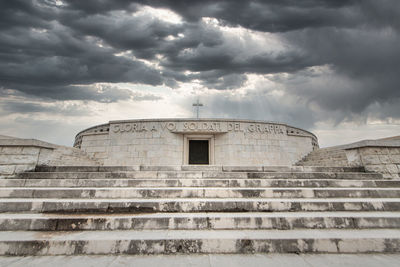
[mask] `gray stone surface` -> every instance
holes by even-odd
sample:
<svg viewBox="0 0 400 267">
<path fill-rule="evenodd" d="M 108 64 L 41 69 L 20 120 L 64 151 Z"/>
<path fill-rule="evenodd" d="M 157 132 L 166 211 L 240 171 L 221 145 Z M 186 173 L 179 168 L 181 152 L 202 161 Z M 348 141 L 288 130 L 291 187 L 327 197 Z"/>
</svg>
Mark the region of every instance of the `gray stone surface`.
<svg viewBox="0 0 400 267">
<path fill-rule="evenodd" d="M 366 171 L 380 173 L 386 178 L 400 178 L 400 141 L 399 137 L 395 137 L 391 138 L 374 140 L 366 140 L 347 145 L 333 147 L 315 150 L 313 151 L 296 164 L 304 167 L 307 166 L 355 166 L 363 167 Z"/>
<path fill-rule="evenodd" d="M 14 177 L 9 177 L 12 179 L 24 178 L 29 179 L 108 179 L 124 178 L 139 179 L 168 179 L 172 178 L 187 179 L 275 179 L 279 178 L 290 179 L 350 179 L 354 180 L 365 179 L 379 179 L 383 178 L 381 174 L 375 173 L 363 173 L 359 172 L 355 173 L 343 172 L 248 172 L 228 172 L 198 171 L 151 171 L 129 172 L 121 172 L 42 172 L 36 172 L 22 173 Z"/>
<path fill-rule="evenodd" d="M 242 254 L 262 252 L 323 253 L 345 253 L 400 252 L 400 246 L 400 179 L 384 179 L 381 174 L 359 172 L 363 169 L 336 167 L 312 167 L 264 166 L 255 168 L 251 166 L 236 166 L 232 167 L 216 166 L 197 167 L 185 166 L 132 166 L 128 167 L 106 166 L 49 166 L 37 168 L 38 172 L 28 172 L 0 181 L 0 254 L 9 255 L 153 254 L 237 253 Z"/>
<path fill-rule="evenodd" d="M 300 198 L 292 199 L 273 199 L 258 198 L 248 199 L 226 198 L 181 198 L 159 199 L 61 199 L 31 199 L 9 198 L 0 200 L 0 212 L 44 212 L 48 213 L 55 212 L 127 212 L 135 213 L 146 212 L 215 212 L 260 211 L 268 212 L 273 211 L 396 211 L 400 210 L 400 198 L 344 198 L 322 199 L 304 199 Z"/>
<path fill-rule="evenodd" d="M 264 253 L 369 253 L 374 252 L 391 253 L 400 251 L 400 230 L 396 229 L 340 230 L 325 229 L 313 230 L 242 230 L 238 231 L 228 230 L 143 230 L 139 231 L 133 230 L 122 231 L 118 230 L 110 231 L 42 232 L 23 231 L 3 232 L 0 238 L 0 255 L 50 255 L 111 254 L 146 254 L 207 253 L 215 254 L 222 253 L 237 253 L 241 254 Z"/>
<path fill-rule="evenodd" d="M 252 166 L 275 165 L 291 165 L 318 146 L 317 138 L 310 132 L 280 123 L 246 120 L 222 119 L 153 119 L 149 120 L 136 120 L 112 121 L 107 124 L 92 127 L 79 133 L 76 137 L 74 146 L 80 148 L 106 165 L 183 165 L 188 164 L 188 139 L 202 139 L 209 140 L 209 154 L 210 164 L 219 165 L 245 165 Z"/>
<path fill-rule="evenodd" d="M 396 254 L 372 254 L 368 255 L 362 254 L 343 255 L 321 254 L 302 254 L 298 255 L 292 254 L 256 254 L 254 255 L 163 255 L 141 256 L 130 256 L 126 255 L 116 256 L 38 256 L 16 257 L 0 257 L 0 266 L 19 267 L 31 266 L 50 267 L 56 266 L 63 267 L 71 266 L 80 267 L 111 267 L 134 266 L 153 266 L 176 267 L 198 266 L 201 267 L 222 267 L 226 266 L 235 267 L 241 267 L 245 266 L 250 267 L 268 266 L 279 267 L 295 266 L 302 267 L 341 267 L 345 266 L 364 267 L 374 267 L 378 266 L 393 267 L 397 267 L 400 260 L 400 255 Z"/>
<path fill-rule="evenodd" d="M 287 179 L 283 178 L 259 179 L 255 178 L 249 179 L 214 179 L 210 178 L 204 179 L 178 179 L 174 178 L 164 179 L 151 178 L 143 179 L 118 178 L 108 179 L 88 179 L 84 178 L 80 179 L 71 178 L 65 179 L 15 179 L 0 179 L 0 187 L 22 187 L 26 188 L 45 187 L 68 187 L 70 188 L 81 187 L 168 187 L 176 186 L 177 187 L 244 187 L 248 188 L 255 187 L 295 187 L 302 188 L 315 187 L 328 188 L 332 187 L 339 188 L 343 187 L 348 188 L 362 188 L 366 187 L 375 188 L 381 188 L 400 187 L 400 181 L 391 179 L 364 179 L 360 180 L 350 179 Z"/>
<path fill-rule="evenodd" d="M 213 229 L 233 229 L 237 230 L 244 229 L 275 229 L 279 230 L 300 229 L 362 229 L 393 228 L 395 229 L 400 227 L 400 212 L 345 212 L 335 211 L 333 212 L 273 212 L 265 213 L 259 212 L 245 213 L 241 212 L 233 213 L 218 213 L 214 212 L 204 213 L 177 213 L 129 214 L 68 214 L 8 213 L 0 214 L 0 230 L 5 231 L 31 230 L 32 231 L 49 231 L 106 230 L 128 230 L 132 229 L 141 230 L 162 229 L 166 230 L 187 229 L 198 230 Z"/>
<path fill-rule="evenodd" d="M 198 187 L 193 188 L 185 187 L 155 187 L 149 188 L 145 187 L 93 188 L 86 187 L 84 188 L 57 188 L 59 187 L 31 188 L 9 187 L 7 188 L 0 188 L 0 198 L 44 198 L 69 199 L 73 198 L 88 199 L 98 199 L 107 198 L 111 199 L 124 198 L 132 198 L 147 199 L 152 198 L 157 199 L 180 198 L 274 198 L 278 199 L 283 198 L 363 198 L 367 197 L 374 198 L 400 198 L 400 189 L 392 188 L 333 188 L 276 188 L 272 187 L 264 188 L 260 187 L 254 188 L 250 188 L 208 187 L 204 188 Z"/>
<path fill-rule="evenodd" d="M 64 146 L 60 146 L 33 139 L 25 139 L 8 137 L 6 138 L 0 138 L 0 178 L 13 175 L 21 172 L 34 170 L 37 165 L 51 164 L 52 165 L 77 165 L 81 164 L 92 165 L 98 165 L 98 162 L 91 158 L 84 152 L 78 149 Z"/>
</svg>

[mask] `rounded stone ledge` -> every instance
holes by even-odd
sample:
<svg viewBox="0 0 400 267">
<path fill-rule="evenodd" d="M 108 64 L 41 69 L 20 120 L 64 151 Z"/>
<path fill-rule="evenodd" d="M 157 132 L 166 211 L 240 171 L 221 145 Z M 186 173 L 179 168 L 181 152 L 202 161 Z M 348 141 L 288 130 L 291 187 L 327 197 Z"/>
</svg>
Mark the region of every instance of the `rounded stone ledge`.
<svg viewBox="0 0 400 267">
<path fill-rule="evenodd" d="M 232 119 L 139 119 L 135 120 L 119 120 L 91 127 L 80 132 L 76 136 L 74 146 L 83 150 L 95 158 L 101 160 L 104 165 L 121 165 L 125 166 L 140 165 L 190 165 L 195 164 L 218 165 L 246 165 L 250 166 L 277 165 L 292 165 L 314 149 L 318 148 L 318 141 L 316 136 L 308 131 L 282 123 L 254 120 Z M 201 155 L 194 151 L 196 146 L 205 146 L 198 151 L 203 150 L 204 154 L 201 159 L 192 160 Z"/>
</svg>

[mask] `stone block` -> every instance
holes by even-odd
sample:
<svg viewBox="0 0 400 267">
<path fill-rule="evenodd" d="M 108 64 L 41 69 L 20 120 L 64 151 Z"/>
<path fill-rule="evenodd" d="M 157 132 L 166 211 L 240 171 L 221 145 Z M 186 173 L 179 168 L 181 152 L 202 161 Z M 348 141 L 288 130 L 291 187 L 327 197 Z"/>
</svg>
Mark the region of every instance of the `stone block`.
<svg viewBox="0 0 400 267">
<path fill-rule="evenodd" d="M 361 159 L 363 164 L 366 165 L 372 165 L 381 164 L 381 162 L 379 156 L 380 155 L 374 154 L 375 155 L 369 154 L 366 155 L 362 154 Z"/>
<path fill-rule="evenodd" d="M 226 172 L 259 172 L 263 171 L 263 167 L 261 166 L 222 166 L 222 170 Z"/>
<path fill-rule="evenodd" d="M 134 148 L 130 146 L 111 146 L 110 149 L 111 149 L 111 153 L 115 153 L 124 152 L 130 151 L 130 148 Z"/>
<path fill-rule="evenodd" d="M 389 153 L 389 150 L 387 148 L 383 147 L 364 147 L 359 149 L 361 155 L 384 155 Z"/>
<path fill-rule="evenodd" d="M 287 172 L 299 170 L 301 169 L 302 171 L 303 167 L 301 166 L 268 166 L 263 166 L 263 171 L 266 172 Z"/>
<path fill-rule="evenodd" d="M 390 154 L 389 156 L 392 163 L 400 164 L 400 155 L 398 154 L 392 155 L 394 154 Z"/>
<path fill-rule="evenodd" d="M 400 155 L 400 147 L 390 147 L 392 148 L 388 148 L 390 154 L 393 155 Z"/>
<path fill-rule="evenodd" d="M 108 157 L 108 153 L 106 152 L 94 152 L 93 155 L 94 158 L 99 159 L 104 159 Z"/>
<path fill-rule="evenodd" d="M 36 155 L 39 153 L 40 149 L 41 148 L 33 147 L 23 147 L 21 154 Z"/>
<path fill-rule="evenodd" d="M 359 154 L 358 150 L 354 149 L 355 150 L 346 150 L 345 152 L 347 160 L 349 163 L 350 164 L 357 165 L 361 164 L 360 154 Z"/>
<path fill-rule="evenodd" d="M 392 174 L 396 174 L 400 172 L 399 171 L 396 165 L 397 164 L 389 164 L 385 165 L 385 166 L 388 172 Z"/>
<path fill-rule="evenodd" d="M 174 166 L 153 166 L 147 165 L 149 166 L 140 166 L 140 170 L 143 171 L 181 171 L 181 167 L 180 165 Z"/>
<path fill-rule="evenodd" d="M 36 164 L 28 164 L 26 165 L 16 165 L 15 168 L 15 173 L 19 173 L 29 171 L 31 171 L 35 169 Z"/>
<path fill-rule="evenodd" d="M 104 146 L 100 146 L 96 147 L 87 147 L 83 150 L 89 153 L 94 152 L 106 152 L 106 147 Z"/>
<path fill-rule="evenodd" d="M 365 170 L 369 172 L 386 173 L 387 170 L 384 165 L 365 165 Z"/>
<path fill-rule="evenodd" d="M 23 149 L 23 147 L 21 146 L 17 147 L 19 146 L 11 146 L 9 147 L 5 146 L 7 147 L 2 147 L 1 150 L 1 154 L 21 154 Z"/>
<path fill-rule="evenodd" d="M 5 175 L 10 175 L 14 174 L 15 169 L 15 165 L 0 165 L 0 174 Z"/>
<path fill-rule="evenodd" d="M 8 164 L 12 165 L 13 164 L 33 164 L 37 162 L 37 155 L 6 155 L 2 154 L 4 155 L 0 155 L 0 164 L 4 164 L 2 165 Z"/>
<path fill-rule="evenodd" d="M 388 164 L 392 163 L 392 159 L 390 155 L 386 154 L 387 155 L 379 155 L 379 159 L 382 164 Z"/>
<path fill-rule="evenodd" d="M 97 134 L 92 134 L 84 135 L 82 139 L 82 143 L 86 142 L 87 141 L 100 140 L 104 140 L 109 138 L 108 135 L 108 133 L 101 134 L 95 133 Z"/>
</svg>

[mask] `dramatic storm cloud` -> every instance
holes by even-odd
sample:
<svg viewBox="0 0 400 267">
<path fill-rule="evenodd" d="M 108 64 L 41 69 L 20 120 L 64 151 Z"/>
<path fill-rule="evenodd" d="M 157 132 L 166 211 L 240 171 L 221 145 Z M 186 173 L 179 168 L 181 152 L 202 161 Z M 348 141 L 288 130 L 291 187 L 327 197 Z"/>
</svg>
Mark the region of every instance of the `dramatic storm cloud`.
<svg viewBox="0 0 400 267">
<path fill-rule="evenodd" d="M 201 116 L 258 119 L 286 122 L 316 132 L 322 145 L 331 145 L 368 138 L 376 138 L 400 133 L 400 0 L 336 0 L 308 0 L 304 1 L 286 0 L 261 1 L 161 0 L 136 1 L 120 0 L 109 1 L 105 0 L 0 0 L 0 134 L 40 138 L 63 144 L 71 144 L 75 133 L 83 128 L 114 119 L 161 117 L 192 117 L 191 104 L 198 96 L 205 106 Z"/>
</svg>

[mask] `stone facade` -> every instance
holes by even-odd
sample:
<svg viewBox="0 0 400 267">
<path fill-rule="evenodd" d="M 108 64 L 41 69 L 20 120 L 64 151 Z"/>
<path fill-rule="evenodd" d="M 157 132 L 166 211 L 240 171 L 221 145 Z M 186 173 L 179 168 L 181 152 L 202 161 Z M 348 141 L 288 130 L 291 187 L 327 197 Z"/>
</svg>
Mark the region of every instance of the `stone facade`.
<svg viewBox="0 0 400 267">
<path fill-rule="evenodd" d="M 114 121 L 87 129 L 79 133 L 76 137 L 74 146 L 81 149 L 106 165 L 188 165 L 188 140 L 209 140 L 210 165 L 291 165 L 314 149 L 318 148 L 318 142 L 316 136 L 307 131 L 279 123 L 243 120 L 205 119 L 162 119 L 158 120 L 138 120 Z"/>
</svg>

